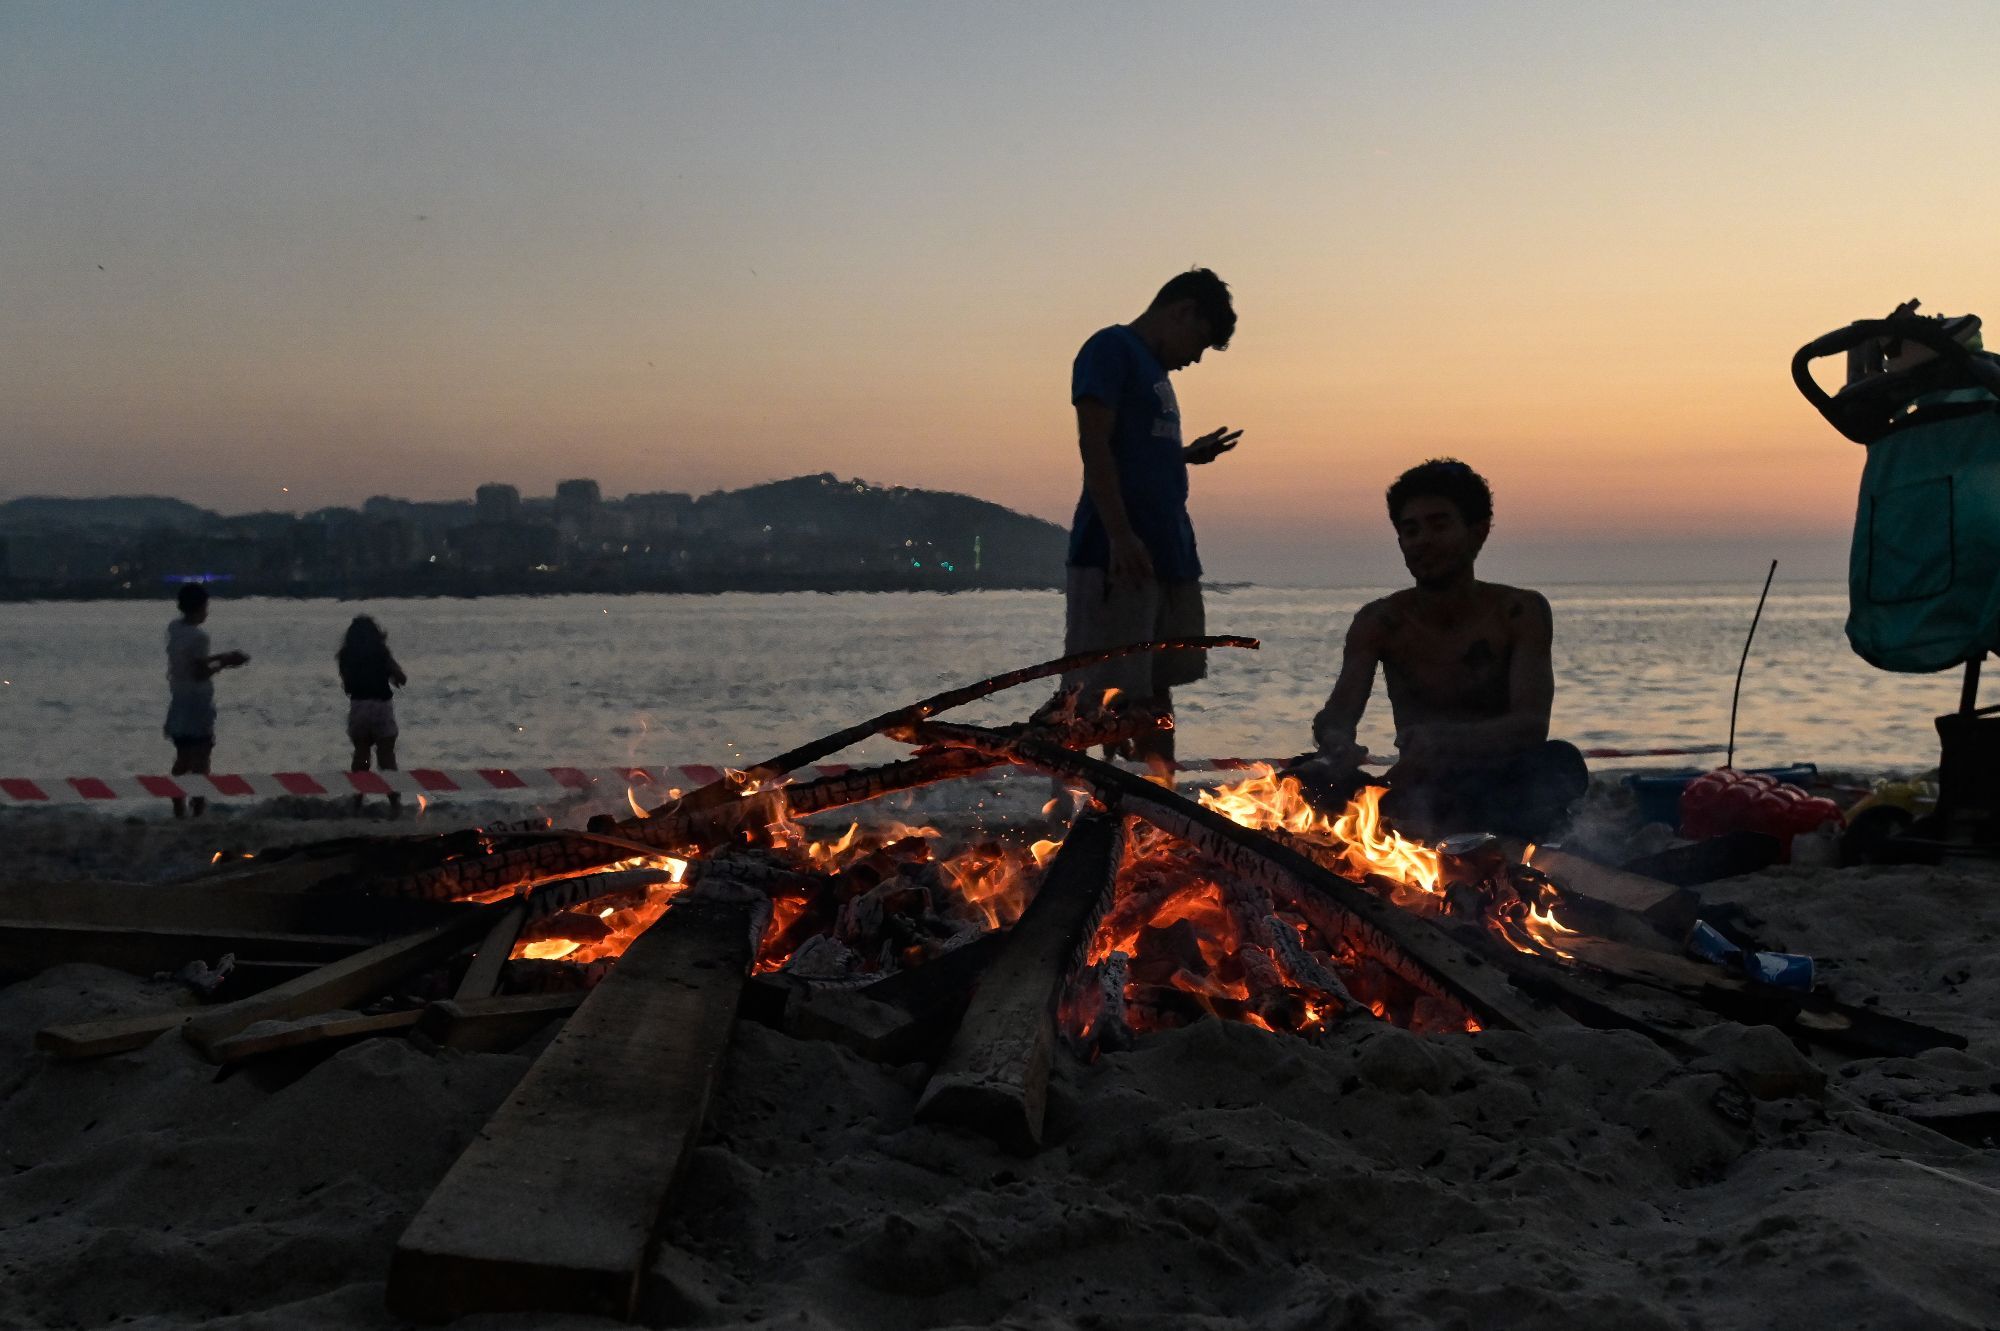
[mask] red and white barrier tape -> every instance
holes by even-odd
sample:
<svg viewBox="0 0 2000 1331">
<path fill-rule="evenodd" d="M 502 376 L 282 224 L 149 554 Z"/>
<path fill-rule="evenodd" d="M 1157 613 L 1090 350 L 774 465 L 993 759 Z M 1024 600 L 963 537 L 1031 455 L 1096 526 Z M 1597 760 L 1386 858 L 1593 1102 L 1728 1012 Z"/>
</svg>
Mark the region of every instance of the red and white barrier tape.
<svg viewBox="0 0 2000 1331">
<path fill-rule="evenodd" d="M 716 765 L 448 769 L 412 768 L 399 771 L 238 774 L 48 778 L 0 777 L 0 804 L 47 804 L 190 797 L 256 799 L 290 796 L 319 797 L 392 794 L 529 798 L 539 795 L 592 794 L 618 796 L 629 787 L 657 801 L 670 789 L 689 789 L 722 778 L 725 769 Z M 1213 759 L 1180 763 L 1185 770 L 1237 770 L 1259 766 L 1260 759 Z M 824 764 L 797 769 L 790 778 L 797 782 L 856 770 L 853 764 Z"/>
<path fill-rule="evenodd" d="M 318 797 L 391 794 L 530 798 L 540 795 L 596 794 L 616 797 L 628 787 L 652 788 L 657 799 L 673 788 L 691 788 L 719 779 L 725 770 L 714 765 L 447 769 L 413 768 L 400 771 L 243 774 L 50 778 L 0 777 L 0 805 L 40 805 L 189 797 L 259 799 L 292 796 Z M 1233 771 L 1283 765 L 1284 759 L 1215 758 L 1182 760 L 1176 765 L 1183 771 Z M 1711 754 L 1721 749 L 1584 750 L 1586 758 L 1622 758 Z M 823 764 L 798 769 L 791 779 L 801 781 L 853 771 L 853 764 Z M 1371 756 L 1371 764 L 1388 764 L 1394 759 Z"/>
<path fill-rule="evenodd" d="M 260 774 L 42 778 L 0 777 L 0 803 L 30 804 L 189 797 L 258 798 L 401 794 L 436 796 L 525 797 L 571 793 L 619 794 L 628 787 L 662 787 L 698 785 L 722 777 L 722 767 L 636 767 L 451 769 L 411 768 L 398 771 L 283 772 Z"/>
</svg>

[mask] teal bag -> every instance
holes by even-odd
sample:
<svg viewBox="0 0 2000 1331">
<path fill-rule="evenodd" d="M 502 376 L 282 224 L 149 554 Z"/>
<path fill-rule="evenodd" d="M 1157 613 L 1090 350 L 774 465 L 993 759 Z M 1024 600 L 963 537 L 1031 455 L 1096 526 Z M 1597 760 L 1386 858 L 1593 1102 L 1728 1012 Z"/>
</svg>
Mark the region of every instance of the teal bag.
<svg viewBox="0 0 2000 1331">
<path fill-rule="evenodd" d="M 1984 411 L 1897 431 L 1869 446 L 1850 551 L 1848 639 L 1855 653 L 1879 669 L 1902 672 L 1933 672 L 1953 667 L 2000 645 L 2000 402 L 1988 395 Z"/>
<path fill-rule="evenodd" d="M 1853 651 L 1879 669 L 1912 673 L 1940 672 L 2000 647 L 2000 363 L 1941 334 L 1942 320 L 1905 316 L 1859 322 L 1808 344 L 1793 360 L 1794 381 L 1832 425 L 1867 448 L 1850 552 L 1848 638 Z M 1938 353 L 1921 364 L 1860 379 L 1830 398 L 1805 372 L 1809 360 L 1878 342 L 1886 336 L 1915 341 Z"/>
</svg>

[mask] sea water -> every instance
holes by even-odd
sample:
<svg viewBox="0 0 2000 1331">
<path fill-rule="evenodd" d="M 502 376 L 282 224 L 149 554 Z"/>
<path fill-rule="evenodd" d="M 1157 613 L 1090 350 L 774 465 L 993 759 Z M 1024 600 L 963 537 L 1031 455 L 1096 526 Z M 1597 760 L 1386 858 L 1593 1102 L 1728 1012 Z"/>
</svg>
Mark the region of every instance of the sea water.
<svg viewBox="0 0 2000 1331">
<path fill-rule="evenodd" d="M 410 679 L 396 700 L 404 767 L 747 763 L 925 694 L 1059 654 L 1063 605 L 1055 592 L 979 593 L 565 596 L 358 602 L 217 598 L 207 624 L 215 650 L 244 649 L 252 663 L 219 676 L 216 771 L 325 770 L 347 766 L 346 713 L 333 656 L 352 616 L 373 614 Z M 1727 739 L 1731 686 L 1756 600 L 1756 586 L 1692 588 L 1568 586 L 1547 588 L 1555 611 L 1555 733 L 1588 748 L 1717 747 Z M 53 602 L 0 605 L 0 776 L 123 775 L 166 771 L 173 755 L 160 730 L 167 706 L 164 636 L 173 606 L 161 602 Z M 1875 671 L 1850 653 L 1841 632 L 1846 596 L 1837 583 L 1774 587 L 1744 677 L 1737 741 L 1739 766 L 1806 761 L 1870 772 L 1935 765 L 1934 714 L 1956 707 L 1959 675 L 1901 676 Z M 1209 631 L 1259 637 L 1262 650 L 1212 653 L 1208 679 L 1177 692 L 1183 756 L 1290 756 L 1309 746 L 1309 722 L 1330 691 L 1353 610 L 1387 589 L 1277 589 L 1247 586 L 1208 593 Z M 1050 690 L 1035 683 L 952 714 L 992 723 L 1024 717 Z M 1380 754 L 1394 748 L 1387 703 L 1379 684 L 1360 737 Z M 1713 766 L 1721 755 L 1598 762 L 1597 767 Z M 850 750 L 850 761 L 891 757 L 904 750 L 880 738 Z"/>
</svg>

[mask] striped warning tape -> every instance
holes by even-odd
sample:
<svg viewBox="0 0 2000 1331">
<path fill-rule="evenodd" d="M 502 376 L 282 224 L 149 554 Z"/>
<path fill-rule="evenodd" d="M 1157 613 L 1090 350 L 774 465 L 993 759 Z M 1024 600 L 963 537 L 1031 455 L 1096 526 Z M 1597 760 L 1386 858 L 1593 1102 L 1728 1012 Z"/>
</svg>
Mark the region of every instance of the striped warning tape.
<svg viewBox="0 0 2000 1331">
<path fill-rule="evenodd" d="M 0 777 L 0 803 L 67 803 L 181 797 L 259 798 L 369 794 L 520 796 L 574 792 L 620 793 L 628 786 L 699 785 L 722 777 L 724 768 L 692 765 L 673 767 L 562 767 L 449 769 L 413 768 L 397 771 L 282 772 L 259 774 L 39 778 Z"/>
<path fill-rule="evenodd" d="M 315 797 L 400 794 L 435 796 L 458 795 L 529 798 L 546 794 L 622 794 L 626 787 L 690 788 L 721 779 L 726 769 L 708 765 L 448 769 L 412 768 L 400 771 L 243 774 L 52 778 L 0 777 L 0 804 L 37 805 L 190 797 L 237 798 Z M 1281 766 L 1286 759 L 1212 758 L 1178 761 L 1182 771 L 1232 771 Z M 1722 751 L 1718 749 L 1585 750 L 1587 759 L 1701 755 Z M 855 764 L 822 764 L 798 769 L 791 778 L 798 781 L 848 773 Z M 1392 764 L 1394 759 L 1370 755 L 1370 765 Z"/>
<path fill-rule="evenodd" d="M 652 787 L 661 797 L 670 789 L 691 788 L 720 779 L 726 770 L 718 765 L 443 769 L 413 768 L 397 771 L 278 772 L 265 774 L 155 775 L 50 778 L 0 777 L 0 804 L 57 804 L 188 797 L 256 799 L 290 796 L 320 797 L 399 794 L 435 796 L 532 797 L 539 795 L 590 794 L 618 795 L 630 787 Z M 1258 759 L 1211 759 L 1179 764 L 1187 770 L 1237 770 L 1259 766 Z M 852 764 L 822 764 L 798 769 L 790 778 L 796 782 L 854 771 Z"/>
</svg>

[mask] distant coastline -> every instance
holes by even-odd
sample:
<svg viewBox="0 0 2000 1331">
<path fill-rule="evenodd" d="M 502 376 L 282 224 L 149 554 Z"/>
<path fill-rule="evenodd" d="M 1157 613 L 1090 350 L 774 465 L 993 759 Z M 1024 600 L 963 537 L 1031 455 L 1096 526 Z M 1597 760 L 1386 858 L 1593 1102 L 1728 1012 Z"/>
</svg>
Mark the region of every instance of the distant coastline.
<svg viewBox="0 0 2000 1331">
<path fill-rule="evenodd" d="M 671 580 L 598 580 L 537 574 L 526 578 L 447 577 L 344 582 L 336 585 L 234 583 L 228 579 L 210 582 L 216 595 L 304 600 L 367 600 L 476 599 L 488 597 L 595 595 L 652 595 L 937 593 L 954 594 L 984 591 L 1060 591 L 1061 584 L 1053 579 L 922 580 L 890 576 L 849 578 L 795 575 L 752 576 L 701 583 Z M 81 586 L 38 591 L 0 583 L 0 603 L 136 601 L 170 600 L 173 583 L 129 587 Z M 1252 584 L 1231 583 L 1226 590 L 1242 589 Z"/>
<path fill-rule="evenodd" d="M 0 503 L 0 601 L 156 599 L 191 580 L 237 596 L 356 599 L 650 593 L 957 591 L 983 589 L 1053 589 L 1062 585 L 1067 532 L 1057 525 L 971 496 L 839 478 L 827 473 L 699 496 L 665 491 L 605 499 L 593 479 L 564 480 L 551 498 L 524 498 L 514 486 L 490 482 L 468 500 L 414 501 L 376 495 L 358 507 L 224 516 L 175 499 L 147 496 L 89 499 L 25 497 Z"/>
</svg>

